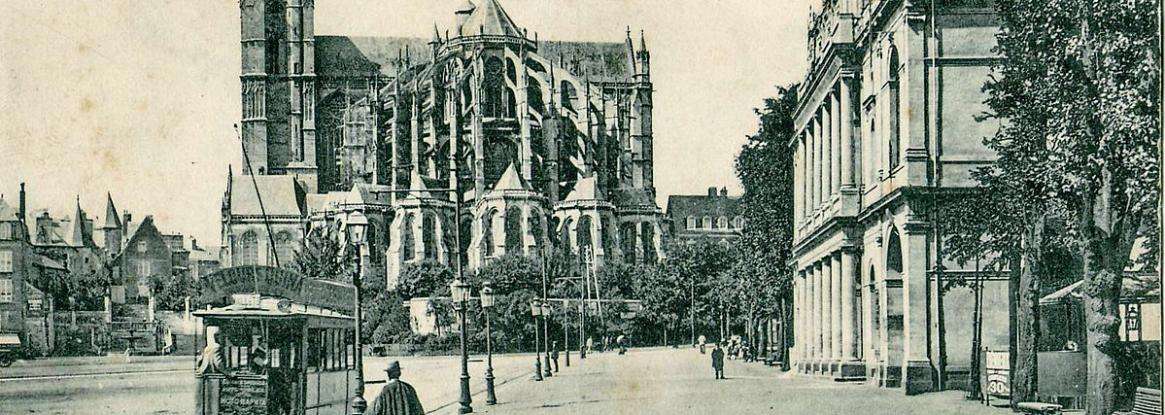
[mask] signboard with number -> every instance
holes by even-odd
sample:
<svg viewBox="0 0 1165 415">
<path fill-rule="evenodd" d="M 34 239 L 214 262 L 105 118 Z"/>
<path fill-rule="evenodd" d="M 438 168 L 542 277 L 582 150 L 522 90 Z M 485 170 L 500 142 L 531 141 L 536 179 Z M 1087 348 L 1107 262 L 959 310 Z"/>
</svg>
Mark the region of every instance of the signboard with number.
<svg viewBox="0 0 1165 415">
<path fill-rule="evenodd" d="M 1009 398 L 1010 394 L 1010 375 L 1009 352 L 1006 350 L 1001 351 L 995 350 L 984 350 L 984 356 L 983 360 L 984 364 L 983 387 L 984 393 L 990 396 L 1004 398 Z"/>
<path fill-rule="evenodd" d="M 219 398 L 219 415 L 239 415 L 262 414 L 267 412 L 267 380 L 265 376 L 258 375 L 252 376 L 240 375 L 223 379 L 221 386 Z"/>
</svg>

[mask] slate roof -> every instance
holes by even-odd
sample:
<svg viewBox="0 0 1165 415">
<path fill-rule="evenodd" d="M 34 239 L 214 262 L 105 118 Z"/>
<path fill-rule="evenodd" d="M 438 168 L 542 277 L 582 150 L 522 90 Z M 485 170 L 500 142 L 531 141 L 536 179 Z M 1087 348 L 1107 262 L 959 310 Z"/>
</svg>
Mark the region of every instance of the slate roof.
<svg viewBox="0 0 1165 415">
<path fill-rule="evenodd" d="M 597 182 L 594 176 L 583 178 L 578 180 L 574 188 L 563 201 L 565 202 L 576 201 L 601 199 L 599 190 L 597 188 Z"/>
<path fill-rule="evenodd" d="M 388 37 L 333 36 L 316 36 L 316 74 L 322 77 L 365 77 L 376 71 L 383 75 L 394 76 L 398 69 L 395 61 L 406 48 L 410 51 L 411 60 L 414 65 L 428 62 L 430 55 L 429 41 L 422 38 Z"/>
<path fill-rule="evenodd" d="M 263 206 L 268 216 L 302 216 L 306 195 L 293 176 L 283 175 L 255 175 L 254 179 L 262 197 Z M 232 178 L 230 198 L 230 214 L 237 215 L 262 216 L 263 212 L 255 192 L 255 186 L 252 182 L 252 176 L 240 175 Z"/>
<path fill-rule="evenodd" d="M 622 82 L 629 81 L 632 74 L 628 50 L 626 44 L 618 42 L 581 42 L 559 41 L 539 41 L 537 54 L 553 62 L 557 66 L 562 66 L 580 78 L 587 77 L 593 82 Z M 577 69 L 573 64 L 577 60 Z"/>
<path fill-rule="evenodd" d="M 523 179 L 517 172 L 514 164 L 510 164 L 503 174 L 495 184 L 493 190 L 505 191 L 506 190 L 529 190 L 530 188 Z"/>
<path fill-rule="evenodd" d="M 0 221 L 10 222 L 11 221 L 19 221 L 18 214 L 17 210 L 11 206 L 2 198 L 0 198 Z"/>
<path fill-rule="evenodd" d="M 709 216 L 715 219 L 722 216 L 726 217 L 731 221 L 736 216 L 741 215 L 740 208 L 740 197 L 730 196 L 686 195 L 673 195 L 668 197 L 667 210 L 667 216 L 676 221 L 677 225 L 690 216 L 698 218 Z"/>
<path fill-rule="evenodd" d="M 522 32 L 496 0 L 484 0 L 481 5 L 476 7 L 462 26 L 462 34 L 467 35 L 501 35 L 519 37 L 523 37 Z"/>
<path fill-rule="evenodd" d="M 107 205 L 105 215 L 105 223 L 102 229 L 120 229 L 122 226 L 117 210 L 115 207 L 110 194 L 107 191 Z"/>
</svg>

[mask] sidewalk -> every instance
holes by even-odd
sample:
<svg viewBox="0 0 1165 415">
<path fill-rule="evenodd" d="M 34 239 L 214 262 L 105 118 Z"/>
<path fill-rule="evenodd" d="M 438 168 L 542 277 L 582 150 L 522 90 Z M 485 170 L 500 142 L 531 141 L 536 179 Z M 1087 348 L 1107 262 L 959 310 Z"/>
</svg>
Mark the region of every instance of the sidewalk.
<svg viewBox="0 0 1165 415">
<path fill-rule="evenodd" d="M 964 400 L 962 392 L 952 391 L 907 397 L 897 390 L 883 389 L 867 385 L 840 383 L 791 375 L 762 364 L 726 361 L 726 380 L 714 380 L 709 357 L 691 349 L 657 350 L 634 350 L 623 356 L 612 353 L 590 355 L 581 366 L 577 365 L 544 382 L 521 380 L 498 388 L 499 404 L 494 406 L 474 405 L 475 412 L 505 414 L 702 414 L 725 413 L 754 414 L 866 414 L 923 415 L 966 414 L 1007 415 L 1009 410 L 988 407 Z M 435 413 L 452 414 L 457 412 L 454 405 Z"/>
</svg>

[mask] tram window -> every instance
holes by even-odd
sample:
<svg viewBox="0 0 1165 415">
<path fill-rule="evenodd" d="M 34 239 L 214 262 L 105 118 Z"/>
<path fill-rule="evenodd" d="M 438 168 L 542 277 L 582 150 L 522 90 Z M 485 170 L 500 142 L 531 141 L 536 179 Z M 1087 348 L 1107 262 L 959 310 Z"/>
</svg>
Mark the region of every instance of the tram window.
<svg viewBox="0 0 1165 415">
<path fill-rule="evenodd" d="M 279 368 L 283 366 L 281 361 L 282 355 L 280 348 L 275 348 L 271 350 L 270 355 L 269 363 L 271 368 Z"/>
<path fill-rule="evenodd" d="M 321 370 L 322 355 L 323 337 L 323 330 L 311 329 L 309 332 L 307 343 L 307 359 L 306 364 L 309 371 L 317 371 Z"/>
</svg>

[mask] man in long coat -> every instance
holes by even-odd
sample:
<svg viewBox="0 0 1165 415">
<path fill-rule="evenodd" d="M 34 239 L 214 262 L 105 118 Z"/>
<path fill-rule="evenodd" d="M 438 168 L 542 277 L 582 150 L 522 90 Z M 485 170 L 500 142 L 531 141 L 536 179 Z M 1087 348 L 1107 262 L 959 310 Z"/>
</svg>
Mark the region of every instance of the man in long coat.
<svg viewBox="0 0 1165 415">
<path fill-rule="evenodd" d="M 425 412 L 414 388 L 410 385 L 400 380 L 401 369 L 398 361 L 392 361 L 386 370 L 388 381 L 377 397 L 369 406 L 365 414 L 372 415 L 423 415 Z"/>
<path fill-rule="evenodd" d="M 724 379 L 724 356 L 725 354 L 723 349 L 718 342 L 711 353 L 712 364 L 715 374 L 716 379 Z"/>
</svg>

